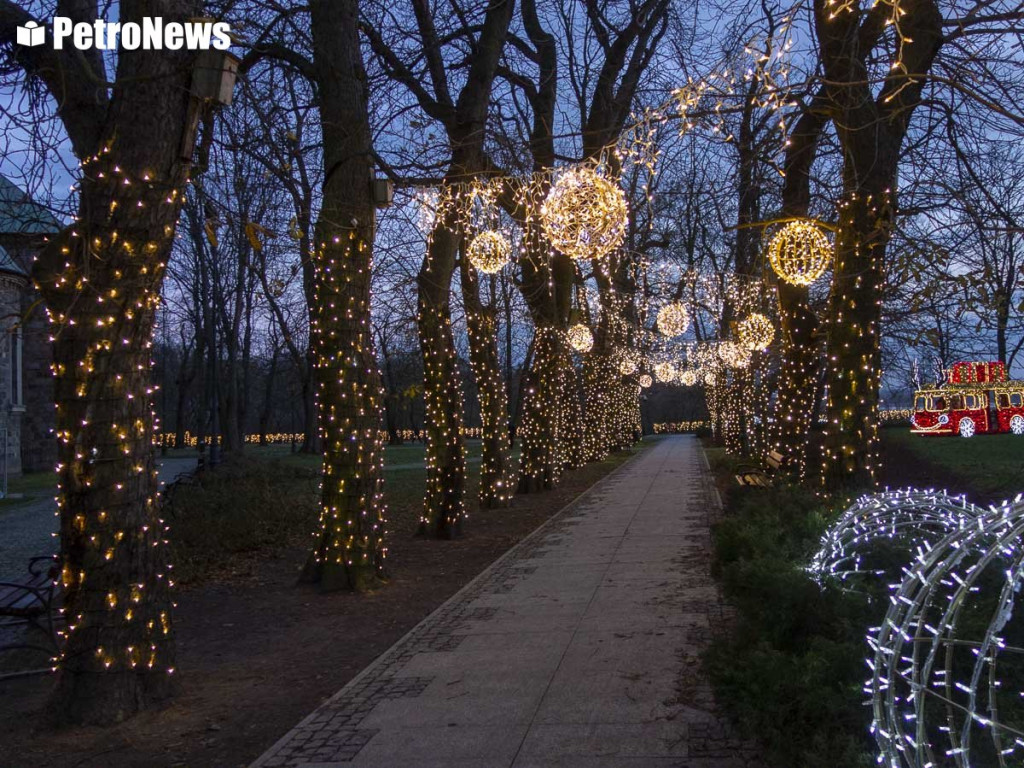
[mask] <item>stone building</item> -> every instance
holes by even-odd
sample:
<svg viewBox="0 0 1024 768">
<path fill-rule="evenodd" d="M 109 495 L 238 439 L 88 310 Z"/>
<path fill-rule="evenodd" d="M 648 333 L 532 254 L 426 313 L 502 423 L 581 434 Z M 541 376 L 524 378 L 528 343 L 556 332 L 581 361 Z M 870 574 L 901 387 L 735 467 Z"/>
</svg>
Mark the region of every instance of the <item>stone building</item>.
<svg viewBox="0 0 1024 768">
<path fill-rule="evenodd" d="M 46 237 L 59 231 L 61 224 L 48 210 L 34 201 L 7 178 L 0 174 L 0 474 L 4 455 L 8 477 L 24 472 L 52 470 L 56 456 L 56 447 L 53 436 L 53 385 L 50 367 L 52 357 L 47 320 L 37 292 L 31 286 L 30 274 L 34 256 L 42 246 Z"/>
</svg>

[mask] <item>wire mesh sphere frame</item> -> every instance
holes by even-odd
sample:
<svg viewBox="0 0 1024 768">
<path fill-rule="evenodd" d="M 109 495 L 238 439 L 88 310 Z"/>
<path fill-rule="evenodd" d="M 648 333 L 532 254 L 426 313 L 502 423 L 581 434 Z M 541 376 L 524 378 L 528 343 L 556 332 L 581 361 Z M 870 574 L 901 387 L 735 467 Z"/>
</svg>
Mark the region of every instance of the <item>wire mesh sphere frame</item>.
<svg viewBox="0 0 1024 768">
<path fill-rule="evenodd" d="M 567 333 L 567 339 L 570 346 L 576 351 L 580 353 L 584 353 L 588 352 L 593 348 L 594 342 L 594 337 L 589 327 L 582 323 L 578 323 L 570 327 Z"/>
<path fill-rule="evenodd" d="M 808 220 L 801 220 L 788 223 L 773 236 L 768 246 L 768 258 L 773 269 L 780 278 L 792 284 L 800 286 L 809 286 L 818 280 L 826 271 L 830 263 L 832 255 L 832 245 L 823 230 L 816 224 Z"/>
<path fill-rule="evenodd" d="M 512 246 L 502 233 L 494 230 L 486 230 L 475 236 L 470 243 L 466 252 L 467 257 L 474 268 L 481 273 L 490 274 L 497 274 L 510 262 Z"/>
<path fill-rule="evenodd" d="M 662 307 L 659 311 L 657 317 L 658 330 L 667 337 L 676 337 L 686 332 L 690 325 L 691 320 L 689 312 L 681 302 L 672 302 Z"/>
<path fill-rule="evenodd" d="M 541 219 L 544 232 L 552 246 L 565 255 L 576 260 L 604 258 L 622 246 L 628 226 L 628 207 L 625 195 L 620 187 L 587 165 L 563 171 L 556 180 L 541 207 Z"/>
<path fill-rule="evenodd" d="M 925 552 L 919 553 L 907 569 L 907 576 L 892 595 L 885 621 L 867 637 L 873 653 L 867 662 L 873 673 L 865 689 L 871 694 L 872 730 L 880 753 L 879 762 L 892 768 L 917 768 L 928 765 L 962 768 L 981 766 L 1021 766 L 1024 756 L 1024 617 L 1017 602 L 1024 579 L 1024 498 L 1020 497 L 990 510 L 962 531 L 954 532 Z"/>
<path fill-rule="evenodd" d="M 685 369 L 679 373 L 678 380 L 683 386 L 692 387 L 698 382 L 698 375 L 696 371 L 692 369 Z"/>
<path fill-rule="evenodd" d="M 641 389 L 647 389 L 653 385 L 653 379 L 651 375 L 647 374 L 642 374 L 639 378 L 639 385 Z"/>
<path fill-rule="evenodd" d="M 819 584 L 831 579 L 841 583 L 855 580 L 857 576 L 884 577 L 902 581 L 904 568 L 914 552 L 926 551 L 953 532 L 962 531 L 984 514 L 985 510 L 967 502 L 964 496 L 951 496 L 943 491 L 908 489 L 887 491 L 863 496 L 837 519 L 823 535 L 820 546 L 807 569 Z M 881 567 L 874 557 L 881 542 L 906 554 L 895 573 L 889 568 Z"/>
<path fill-rule="evenodd" d="M 742 346 L 752 351 L 762 352 L 768 349 L 775 337 L 775 329 L 770 319 L 762 313 L 756 312 L 741 320 L 737 327 L 739 340 Z"/>
</svg>

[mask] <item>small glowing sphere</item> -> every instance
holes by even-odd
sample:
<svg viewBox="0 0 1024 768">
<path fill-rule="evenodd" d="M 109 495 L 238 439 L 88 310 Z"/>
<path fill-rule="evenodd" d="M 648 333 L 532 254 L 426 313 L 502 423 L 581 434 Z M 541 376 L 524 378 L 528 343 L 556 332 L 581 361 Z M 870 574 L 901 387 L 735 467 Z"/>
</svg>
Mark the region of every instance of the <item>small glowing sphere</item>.
<svg viewBox="0 0 1024 768">
<path fill-rule="evenodd" d="M 501 271 L 510 261 L 511 246 L 508 240 L 499 232 L 492 230 L 488 230 L 476 235 L 469 245 L 466 254 L 473 267 L 480 272 L 488 274 L 493 274 Z"/>
<path fill-rule="evenodd" d="M 655 366 L 654 373 L 659 382 L 668 383 L 674 380 L 677 374 L 677 369 L 671 362 L 662 362 Z"/>
<path fill-rule="evenodd" d="M 600 259 L 619 248 L 624 241 L 628 223 L 628 208 L 625 195 L 618 185 L 598 174 L 594 169 L 585 166 L 568 170 L 562 173 L 552 187 L 541 208 L 541 217 L 544 233 L 554 248 L 572 259 Z"/>
<path fill-rule="evenodd" d="M 714 386 L 716 382 L 716 378 L 714 372 L 706 372 L 703 378 L 703 383 L 707 386 Z"/>
<path fill-rule="evenodd" d="M 620 373 L 625 376 L 634 374 L 639 369 L 639 361 L 635 355 L 627 351 L 623 351 L 618 362 L 618 368 Z"/>
<path fill-rule="evenodd" d="M 588 352 L 592 349 L 594 342 L 593 334 L 585 324 L 580 323 L 572 326 L 568 331 L 567 335 L 569 344 L 576 351 L 582 353 Z"/>
<path fill-rule="evenodd" d="M 681 302 L 673 302 L 661 308 L 657 317 L 658 330 L 665 336 L 673 337 L 681 335 L 689 328 L 690 322 L 689 312 Z"/>
<path fill-rule="evenodd" d="M 738 324 L 738 334 L 740 342 L 745 348 L 755 351 L 766 351 L 774 339 L 775 329 L 768 317 L 763 314 L 755 312 Z"/>
<path fill-rule="evenodd" d="M 695 371 L 691 369 L 685 369 L 679 375 L 679 380 L 682 385 L 689 387 L 695 385 L 697 382 L 697 375 Z"/>
<path fill-rule="evenodd" d="M 721 361 L 730 367 L 738 369 L 744 368 L 750 363 L 751 357 L 750 350 L 732 341 L 725 341 L 720 343 L 718 352 Z"/>
<path fill-rule="evenodd" d="M 652 377 L 648 374 L 642 374 L 639 379 L 639 384 L 642 390 L 650 387 L 653 383 Z"/>
<path fill-rule="evenodd" d="M 820 227 L 810 221 L 793 221 L 778 231 L 771 240 L 768 247 L 769 262 L 780 278 L 794 285 L 809 286 L 822 276 L 828 267 L 832 253 L 832 247 L 827 237 Z"/>
</svg>

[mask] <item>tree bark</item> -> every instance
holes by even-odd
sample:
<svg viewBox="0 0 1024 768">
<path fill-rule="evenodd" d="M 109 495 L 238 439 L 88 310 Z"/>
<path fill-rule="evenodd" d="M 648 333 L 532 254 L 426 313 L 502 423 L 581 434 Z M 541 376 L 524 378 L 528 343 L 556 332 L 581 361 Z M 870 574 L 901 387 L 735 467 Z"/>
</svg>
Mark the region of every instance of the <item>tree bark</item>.
<svg viewBox="0 0 1024 768">
<path fill-rule="evenodd" d="M 170 592 L 172 586 L 157 495 L 149 371 L 155 313 L 190 165 L 180 151 L 188 115 L 191 55 L 186 52 L 120 52 L 116 87 L 111 102 L 78 103 L 61 114 L 82 164 L 77 222 L 49 242 L 35 266 L 35 276 L 53 324 L 60 533 L 60 564 L 67 623 L 50 710 L 59 722 L 109 724 L 126 719 L 171 693 L 175 663 Z M 70 57 L 42 74 L 58 97 L 81 64 Z M 169 21 L 183 21 L 200 13 L 197 2 L 165 3 L 161 14 Z M 124 1 L 121 6 L 121 21 L 136 21 L 151 9 L 149 3 Z"/>
<path fill-rule="evenodd" d="M 496 306 L 483 306 L 479 293 L 479 277 L 464 255 L 460 259 L 461 283 L 469 340 L 470 360 L 479 395 L 482 429 L 481 449 L 480 502 L 481 508 L 495 508 L 509 506 L 514 489 L 511 447 L 508 437 L 508 396 L 498 354 L 497 337 Z"/>
<path fill-rule="evenodd" d="M 375 214 L 369 181 L 373 169 L 365 74 L 360 53 L 357 0 L 315 0 L 311 4 L 314 63 L 319 90 L 325 172 L 322 207 L 316 229 L 317 244 L 314 255 L 315 291 L 311 327 L 324 457 L 319 536 L 302 577 L 326 590 L 342 589 L 367 590 L 379 585 L 385 577 L 383 474 L 383 447 L 380 437 L 382 388 L 374 354 L 370 321 L 370 272 Z"/>
</svg>

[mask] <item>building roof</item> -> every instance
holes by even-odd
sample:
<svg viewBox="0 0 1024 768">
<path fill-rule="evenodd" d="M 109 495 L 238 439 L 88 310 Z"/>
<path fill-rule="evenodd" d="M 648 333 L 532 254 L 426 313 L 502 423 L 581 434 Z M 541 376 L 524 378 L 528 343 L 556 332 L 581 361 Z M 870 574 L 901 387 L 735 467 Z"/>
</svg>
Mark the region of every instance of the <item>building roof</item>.
<svg viewBox="0 0 1024 768">
<path fill-rule="evenodd" d="M 0 173 L 0 235 L 40 235 L 53 234 L 62 229 L 59 221 L 43 206 L 36 202 L 16 185 Z"/>
</svg>

